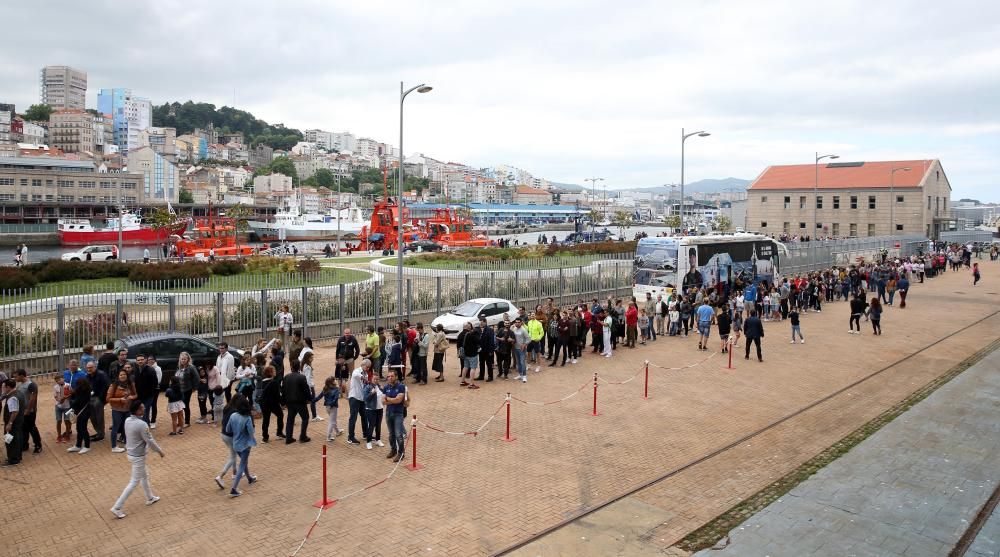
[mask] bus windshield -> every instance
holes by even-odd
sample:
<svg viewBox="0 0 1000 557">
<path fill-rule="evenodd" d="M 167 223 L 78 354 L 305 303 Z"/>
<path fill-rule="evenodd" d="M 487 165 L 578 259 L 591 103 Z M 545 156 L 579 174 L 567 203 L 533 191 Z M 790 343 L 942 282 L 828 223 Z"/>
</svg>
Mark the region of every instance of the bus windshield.
<svg viewBox="0 0 1000 557">
<path fill-rule="evenodd" d="M 640 242 L 637 246 L 635 260 L 635 264 L 638 269 L 650 269 L 676 271 L 678 267 L 678 249 L 676 245 L 651 245 Z"/>
</svg>

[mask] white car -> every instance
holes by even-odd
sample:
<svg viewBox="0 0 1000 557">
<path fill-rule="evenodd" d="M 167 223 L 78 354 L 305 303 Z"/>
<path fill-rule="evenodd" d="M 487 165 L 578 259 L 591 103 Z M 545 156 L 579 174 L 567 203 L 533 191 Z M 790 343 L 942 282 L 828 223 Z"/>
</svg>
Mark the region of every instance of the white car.
<svg viewBox="0 0 1000 557">
<path fill-rule="evenodd" d="M 102 261 L 115 259 L 114 254 L 114 246 L 110 245 L 93 245 L 84 247 L 78 251 L 61 254 L 62 261 Z"/>
<path fill-rule="evenodd" d="M 439 325 L 443 326 L 446 337 L 451 340 L 456 339 L 466 322 L 473 323 L 478 322 L 480 316 L 486 316 L 487 324 L 491 326 L 503 321 L 505 316 L 512 321 L 518 316 L 518 310 L 515 304 L 508 300 L 497 298 L 478 298 L 464 302 L 452 310 L 437 317 L 431 323 L 432 327 Z"/>
</svg>

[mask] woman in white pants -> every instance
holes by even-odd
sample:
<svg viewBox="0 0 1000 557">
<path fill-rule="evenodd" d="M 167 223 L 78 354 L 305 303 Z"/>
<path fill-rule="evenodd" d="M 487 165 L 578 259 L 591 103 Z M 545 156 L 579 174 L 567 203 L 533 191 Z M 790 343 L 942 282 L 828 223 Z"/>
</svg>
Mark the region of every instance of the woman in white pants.
<svg viewBox="0 0 1000 557">
<path fill-rule="evenodd" d="M 602 356 L 609 358 L 612 356 L 612 341 L 611 343 L 612 328 L 614 323 L 612 315 L 608 312 L 603 319 L 603 351 Z"/>
<path fill-rule="evenodd" d="M 160 499 L 153 494 L 149 482 L 146 461 L 147 452 L 151 449 L 163 457 L 165 453 L 152 437 L 148 425 L 143 419 L 145 409 L 140 400 L 133 400 L 130 406 L 131 415 L 125 421 L 126 450 L 128 459 L 131 464 L 131 479 L 110 511 L 119 519 L 126 517 L 122 509 L 124 504 L 136 486 L 141 483 L 146 499 L 146 506 L 152 505 Z"/>
</svg>

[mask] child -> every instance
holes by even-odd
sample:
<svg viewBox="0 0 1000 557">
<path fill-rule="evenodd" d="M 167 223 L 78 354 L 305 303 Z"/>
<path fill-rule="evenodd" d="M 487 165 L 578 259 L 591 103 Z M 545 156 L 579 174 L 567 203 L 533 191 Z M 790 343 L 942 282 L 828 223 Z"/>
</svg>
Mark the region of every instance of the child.
<svg viewBox="0 0 1000 557">
<path fill-rule="evenodd" d="M 207 402 L 209 393 L 207 372 L 204 366 L 200 366 L 198 369 L 199 381 L 196 387 L 200 413 L 200 418 L 196 423 L 201 424 L 205 424 L 208 413 L 207 408 Z"/>
<path fill-rule="evenodd" d="M 638 319 L 638 327 L 641 333 L 641 337 L 640 344 L 645 345 L 648 337 L 649 321 L 649 317 L 645 309 L 642 309 L 640 315 Z"/>
<path fill-rule="evenodd" d="M 737 347 L 743 328 L 743 317 L 742 312 L 735 313 L 732 321 L 731 332 L 732 342 L 730 347 Z"/>
<path fill-rule="evenodd" d="M 791 344 L 795 344 L 796 334 L 800 339 L 800 343 L 804 344 L 804 337 L 801 332 L 800 325 L 800 316 L 797 310 L 793 309 L 787 314 L 790 321 L 792 337 L 791 338 Z"/>
<path fill-rule="evenodd" d="M 978 263 L 973 263 L 972 272 L 973 272 L 974 284 L 972 285 L 977 286 L 978 281 L 980 281 L 981 277 L 980 271 L 978 265 Z"/>
<path fill-rule="evenodd" d="M 223 413 L 225 402 L 224 394 L 225 390 L 221 386 L 217 386 L 213 391 L 214 396 L 212 410 L 212 422 L 211 420 L 212 427 L 216 427 L 217 425 L 222 423 Z"/>
<path fill-rule="evenodd" d="M 771 298 L 772 320 L 777 321 L 781 321 L 780 300 L 780 293 L 776 290 L 771 293 Z"/>
<path fill-rule="evenodd" d="M 327 377 L 322 390 L 316 397 L 315 401 L 322 399 L 327 411 L 329 420 L 327 432 L 327 441 L 333 441 L 335 437 L 340 435 L 343 432 L 337 426 L 339 399 L 341 395 L 341 387 L 338 383 L 336 377 Z"/>
<path fill-rule="evenodd" d="M 170 381 L 170 385 L 165 392 L 168 404 L 167 409 L 171 417 L 171 424 L 172 430 L 169 435 L 174 436 L 179 434 L 183 434 L 183 411 L 185 406 L 182 396 L 179 382 L 179 378 L 175 375 Z"/>
<path fill-rule="evenodd" d="M 669 336 L 676 336 L 679 334 L 680 314 L 677 303 L 675 302 L 670 304 L 670 308 L 668 313 L 669 323 Z"/>
<path fill-rule="evenodd" d="M 65 381 L 62 375 L 56 375 L 56 382 L 53 388 L 53 392 L 55 403 L 55 415 L 57 430 L 57 443 L 62 443 L 70 438 L 72 423 L 65 416 L 65 412 L 69 410 L 70 406 L 69 396 L 70 392 L 69 386 Z M 65 434 L 62 430 L 65 424 Z"/>
</svg>

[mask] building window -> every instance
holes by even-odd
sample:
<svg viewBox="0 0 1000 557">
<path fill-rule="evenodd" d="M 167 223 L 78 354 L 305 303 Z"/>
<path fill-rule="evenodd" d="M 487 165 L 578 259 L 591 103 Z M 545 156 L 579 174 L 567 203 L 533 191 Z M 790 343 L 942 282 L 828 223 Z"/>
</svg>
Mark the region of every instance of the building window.
<svg viewBox="0 0 1000 557">
<path fill-rule="evenodd" d="M 818 231 L 819 230 L 823 227 L 823 224 L 818 222 L 816 224 L 815 222 L 815 227 Z"/>
<path fill-rule="evenodd" d="M 874 196 L 869 196 L 868 199 L 868 209 L 872 210 L 876 209 L 876 197 Z"/>
<path fill-rule="evenodd" d="M 124 182 L 123 185 L 123 189 L 135 189 L 137 183 L 133 182 Z M 405 172 L 404 175 L 405 177 Z"/>
<path fill-rule="evenodd" d="M 903 231 L 904 229 L 904 225 L 902 224 L 896 224 L 896 231 Z"/>
<path fill-rule="evenodd" d="M 784 196 L 784 200 L 783 203 L 784 209 L 789 209 L 790 207 L 790 196 Z M 928 209 L 929 207 L 929 201 L 928 203 Z"/>
<path fill-rule="evenodd" d="M 806 196 L 800 196 L 799 203 L 799 208 L 801 209 L 805 209 L 806 203 Z"/>
<path fill-rule="evenodd" d="M 760 225 L 762 229 L 763 228 L 767 228 L 767 222 L 765 221 L 761 221 Z"/>
<path fill-rule="evenodd" d="M 22 194 L 24 193 L 20 194 L 20 201 L 25 202 L 29 201 L 28 200 L 28 194 Z"/>
<path fill-rule="evenodd" d="M 870 222 L 867 226 L 867 233 L 868 237 L 875 236 L 875 224 L 871 223 Z"/>
<path fill-rule="evenodd" d="M 41 187 L 42 185 L 42 180 L 40 179 L 32 179 L 31 182 L 32 187 Z"/>
<path fill-rule="evenodd" d="M 82 180 L 78 182 L 78 187 L 81 188 L 89 189 L 93 189 L 97 186 L 95 181 L 84 181 Z"/>
<path fill-rule="evenodd" d="M 927 210 L 930 210 L 931 208 L 931 196 L 927 196 Z"/>
<path fill-rule="evenodd" d="M 12 178 L 0 178 L 0 186 L 11 186 L 15 185 L 15 180 Z"/>
<path fill-rule="evenodd" d="M 45 197 L 45 201 L 47 202 L 51 202 L 55 200 L 55 198 L 54 194 L 46 194 Z"/>
<path fill-rule="evenodd" d="M 766 194 L 765 196 L 761 196 L 761 203 L 766 203 L 768 198 L 767 198 Z"/>
<path fill-rule="evenodd" d="M 799 228 L 801 229 L 805 229 L 806 227 L 806 223 L 804 222 L 800 222 L 799 224 Z"/>
<path fill-rule="evenodd" d="M 28 179 L 26 178 L 21 178 L 19 182 L 22 187 L 28 186 Z"/>
<path fill-rule="evenodd" d="M 849 226 L 849 236 L 852 237 L 856 237 L 857 235 L 857 224 L 852 222 Z"/>
<path fill-rule="evenodd" d="M 840 196 L 833 196 L 833 209 L 839 209 L 840 207 Z"/>
<path fill-rule="evenodd" d="M 816 209 L 822 209 L 823 207 L 823 196 L 817 196 L 816 199 Z"/>
<path fill-rule="evenodd" d="M 75 183 L 71 180 L 58 180 L 57 183 L 58 187 L 73 187 Z"/>
<path fill-rule="evenodd" d="M 113 183 L 109 181 L 101 181 L 99 186 L 103 189 L 110 189 L 114 187 Z"/>
<path fill-rule="evenodd" d="M 41 202 L 42 200 L 42 195 L 40 194 L 32 194 L 32 201 L 35 202 Z"/>
<path fill-rule="evenodd" d="M 853 209 L 857 209 L 858 207 L 858 197 L 856 196 L 850 196 L 850 208 Z"/>
<path fill-rule="evenodd" d="M 85 196 L 81 196 L 79 201 L 85 203 L 92 203 L 96 202 L 96 197 L 92 195 L 89 195 Z"/>
<path fill-rule="evenodd" d="M 904 196 L 900 195 L 897 195 L 896 198 L 896 203 L 904 203 Z"/>
<path fill-rule="evenodd" d="M 53 180 L 49 179 L 46 179 L 45 182 L 45 186 L 48 187 L 52 187 L 53 185 Z"/>
<path fill-rule="evenodd" d="M 58 197 L 58 201 L 62 203 L 71 203 L 75 200 L 73 195 L 59 195 Z"/>
<path fill-rule="evenodd" d="M 0 194 L 0 201 L 14 201 L 15 199 L 15 194 Z"/>
<path fill-rule="evenodd" d="M 839 224 L 840 223 L 833 223 L 832 226 L 832 234 L 834 237 L 838 237 L 840 233 Z"/>
</svg>

